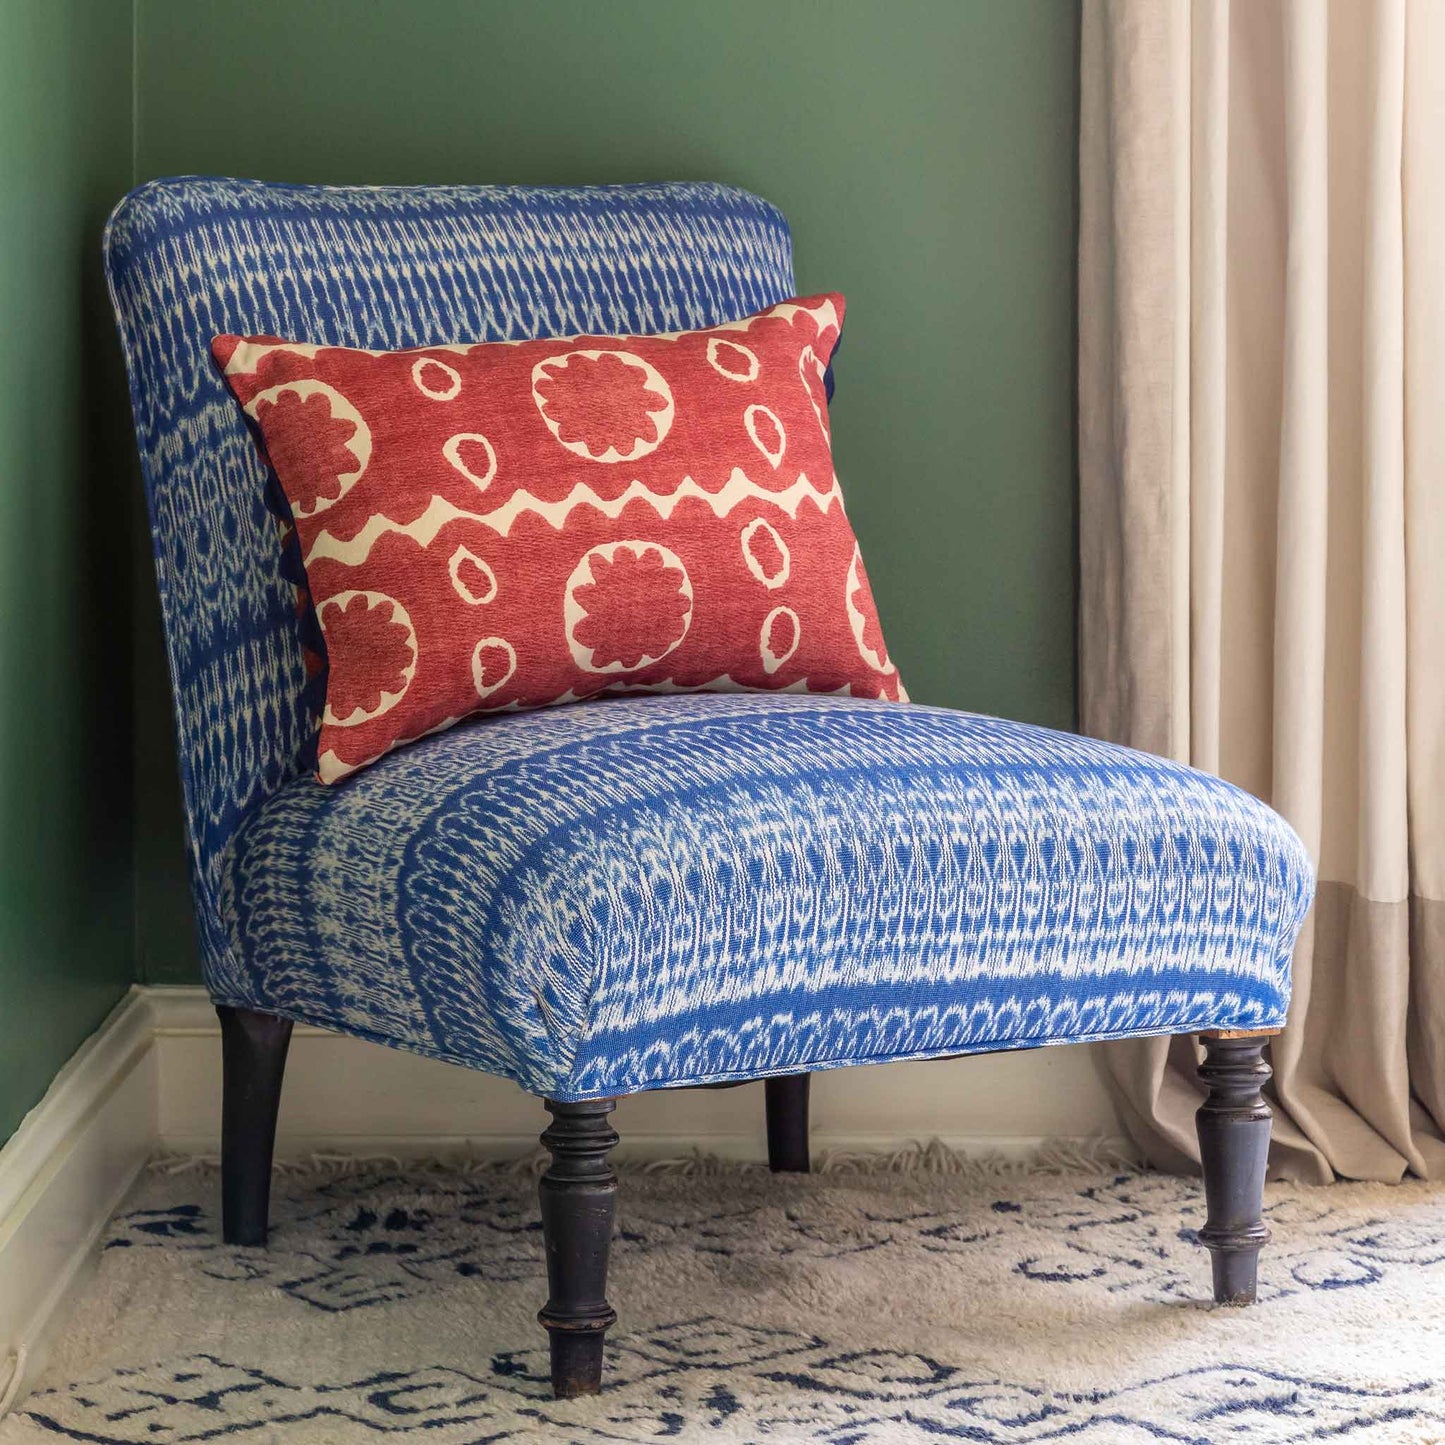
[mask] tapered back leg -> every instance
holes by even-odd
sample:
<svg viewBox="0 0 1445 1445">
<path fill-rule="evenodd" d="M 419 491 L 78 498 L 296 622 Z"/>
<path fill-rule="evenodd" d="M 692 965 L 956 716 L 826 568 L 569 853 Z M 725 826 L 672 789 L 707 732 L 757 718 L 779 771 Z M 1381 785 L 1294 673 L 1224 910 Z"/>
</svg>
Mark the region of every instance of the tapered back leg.
<svg viewBox="0 0 1445 1445">
<path fill-rule="evenodd" d="M 286 1057 L 292 1030 L 292 1021 L 256 1012 L 217 1005 L 222 1035 L 223 1067 L 222 1146 L 222 1203 L 223 1237 L 227 1244 L 257 1246 L 266 1244 L 274 1141 Z"/>
<path fill-rule="evenodd" d="M 607 1155 L 619 1140 L 608 1119 L 615 1105 L 611 1099 L 569 1103 L 546 1100 L 553 1121 L 540 1138 L 553 1157 L 539 1184 L 539 1190 L 550 1297 L 538 1317 L 550 1334 L 552 1388 L 557 1399 L 595 1393 L 600 1389 L 605 1334 L 617 1317 L 605 1296 L 617 1181 Z"/>
<path fill-rule="evenodd" d="M 1248 1305 L 1256 1299 L 1258 1254 L 1271 1235 L 1261 1216 L 1272 1114 L 1260 1091 L 1272 1075 L 1263 1055 L 1269 1034 L 1206 1034 L 1201 1037 L 1207 1056 L 1198 1073 L 1209 1091 L 1196 1116 L 1208 1213 L 1199 1238 L 1211 1251 L 1215 1300 L 1221 1304 Z"/>
<path fill-rule="evenodd" d="M 810 1172 L 809 1118 L 810 1075 L 806 1074 L 767 1078 L 765 1086 L 769 1167 L 774 1172 Z"/>
</svg>

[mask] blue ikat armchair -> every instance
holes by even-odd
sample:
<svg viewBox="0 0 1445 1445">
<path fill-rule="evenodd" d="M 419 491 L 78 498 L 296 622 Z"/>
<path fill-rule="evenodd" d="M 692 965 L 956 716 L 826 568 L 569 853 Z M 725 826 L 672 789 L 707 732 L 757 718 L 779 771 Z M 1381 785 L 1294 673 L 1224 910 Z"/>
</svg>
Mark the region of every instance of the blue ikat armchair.
<svg viewBox="0 0 1445 1445">
<path fill-rule="evenodd" d="M 300 764 L 313 718 L 293 587 L 283 576 L 258 455 L 207 356 L 213 334 L 275 334 L 372 349 L 551 335 L 681 330 L 737 319 L 794 293 L 789 230 L 778 210 L 745 192 L 706 183 L 579 189 L 302 187 L 184 178 L 146 184 L 119 205 L 106 234 L 106 262 L 130 379 L 173 686 L 192 879 L 205 971 L 224 1028 L 223 1230 L 230 1243 L 264 1244 L 275 1121 L 289 1032 L 296 1020 L 507 1077 L 546 1103 L 551 1164 L 541 1181 L 554 1389 L 563 1396 L 598 1389 L 611 1310 L 604 1291 L 616 1179 L 608 1164 L 613 1099 L 636 1091 L 765 1080 L 771 1165 L 806 1170 L 808 1074 L 842 1066 L 1151 1035 L 1202 1033 L 1207 1094 L 1199 1119 L 1216 1299 L 1253 1300 L 1269 1117 L 1263 1045 L 1286 1017 L 1291 949 L 1312 893 L 1311 865 L 1294 833 L 1263 804 L 1215 778 L 1117 746 L 942 708 L 793 695 L 629 697 L 478 720 L 391 754 L 341 787 L 317 787 Z"/>
</svg>

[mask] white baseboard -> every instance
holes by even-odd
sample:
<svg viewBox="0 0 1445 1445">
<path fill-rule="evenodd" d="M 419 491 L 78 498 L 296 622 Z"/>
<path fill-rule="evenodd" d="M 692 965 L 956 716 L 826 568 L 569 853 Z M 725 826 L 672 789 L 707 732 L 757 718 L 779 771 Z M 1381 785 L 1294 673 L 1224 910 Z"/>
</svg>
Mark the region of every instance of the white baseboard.
<svg viewBox="0 0 1445 1445">
<path fill-rule="evenodd" d="M 815 1150 L 892 1148 L 911 1140 L 936 1138 L 957 1150 L 1023 1153 L 1046 1139 L 1117 1139 L 1123 1131 L 1088 1050 L 1074 1046 L 966 1059 L 832 1071 L 813 1076 L 811 1137 Z M 278 1127 L 278 1158 L 295 1158 L 314 1152 L 414 1154 L 461 1148 L 501 1152 L 533 1148 L 547 1119 L 538 1101 L 508 1081 L 300 1025 L 293 1032 Z M 215 1154 L 219 1146 L 219 1028 L 203 989 L 171 987 L 144 991 L 155 1018 L 159 1076 L 157 1138 L 159 1147 L 181 1153 Z M 618 1152 L 652 1158 L 704 1150 L 730 1158 L 761 1159 L 767 1155 L 761 1089 L 657 1091 L 620 1101 L 615 1120 L 623 1142 Z"/>
<path fill-rule="evenodd" d="M 96 1239 L 154 1150 L 156 1135 L 156 1069 L 152 1011 L 140 990 L 132 990 L 62 1069 L 43 1098 L 0 1151 L 0 1398 L 15 1398 L 39 1372 L 49 1344 L 89 1271 Z"/>
<path fill-rule="evenodd" d="M 0 1398 L 6 1393 L 7 1360 L 23 1355 L 23 1381 L 35 1379 L 47 1348 L 92 1260 L 94 1242 L 147 1159 L 158 1153 L 219 1154 L 220 1060 L 218 1021 L 201 987 L 136 987 L 79 1050 L 0 1153 Z M 1122 1144 L 1120 1124 L 1087 1048 L 1075 1047 L 827 1072 L 813 1078 L 812 1139 L 815 1150 L 877 1151 L 935 1138 L 960 1151 L 1022 1154 L 1048 1139 Z M 503 1080 L 299 1025 L 293 1033 L 278 1128 L 279 1159 L 322 1153 L 415 1155 L 450 1151 L 521 1152 L 534 1147 L 546 1119 L 537 1100 Z M 763 1159 L 767 1151 L 760 1089 L 664 1091 L 623 1100 L 616 1115 L 624 1153 L 645 1158 L 674 1157 L 700 1150 L 736 1159 Z"/>
</svg>

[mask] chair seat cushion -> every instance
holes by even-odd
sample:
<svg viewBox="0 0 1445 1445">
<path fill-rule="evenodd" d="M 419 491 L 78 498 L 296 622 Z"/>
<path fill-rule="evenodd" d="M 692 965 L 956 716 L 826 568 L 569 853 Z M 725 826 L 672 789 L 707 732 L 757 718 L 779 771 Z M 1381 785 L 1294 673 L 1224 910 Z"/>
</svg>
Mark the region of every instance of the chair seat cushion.
<svg viewBox="0 0 1445 1445">
<path fill-rule="evenodd" d="M 1312 892 L 1312 867 L 1296 835 L 1261 802 L 1216 778 L 1113 745 L 968 713 L 884 702 L 791 695 L 630 697 L 479 720 L 395 753 L 335 789 L 298 779 L 245 820 L 228 858 L 222 896 L 231 952 L 211 987 L 219 999 L 509 1076 L 531 1092 L 570 1100 L 802 1070 L 1094 1039 L 1280 1025 L 1288 1002 L 1289 955 Z"/>
</svg>

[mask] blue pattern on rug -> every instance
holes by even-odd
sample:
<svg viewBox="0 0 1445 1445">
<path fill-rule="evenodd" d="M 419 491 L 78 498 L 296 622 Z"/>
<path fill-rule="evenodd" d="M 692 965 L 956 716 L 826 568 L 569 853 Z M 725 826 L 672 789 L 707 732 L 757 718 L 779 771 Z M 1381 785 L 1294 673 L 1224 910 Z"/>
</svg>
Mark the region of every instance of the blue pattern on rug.
<svg viewBox="0 0 1445 1445">
<path fill-rule="evenodd" d="M 269 1250 L 221 1246 L 214 1172 L 153 1173 L 114 1227 L 76 1324 L 79 1340 L 56 1346 L 65 1367 L 0 1425 L 3 1445 L 62 1439 L 108 1445 L 281 1440 L 333 1445 L 413 1433 L 438 1445 L 555 1440 L 569 1445 L 670 1440 L 739 1445 L 890 1445 L 1168 1442 L 1172 1445 L 1297 1445 L 1318 1440 L 1423 1445 L 1445 1435 L 1445 1383 L 1435 1366 L 1445 1277 L 1445 1190 L 1426 1184 L 1266 1189 L 1272 1240 L 1262 1259 L 1260 1304 L 1246 1312 L 1211 1306 L 1207 1253 L 1191 1242 L 1202 1216 L 1198 1181 L 1130 1171 L 1019 1175 L 979 1166 L 965 1174 L 873 1171 L 855 1157 L 818 1176 L 779 1176 L 712 1165 L 701 1176 L 627 1165 L 622 1176 L 613 1272 L 621 1321 L 609 1335 L 604 1393 L 591 1401 L 551 1400 L 546 1341 L 532 1314 L 545 1292 L 535 1181 L 527 1165 L 338 1167 L 276 1176 Z"/>
<path fill-rule="evenodd" d="M 1033 1189 L 1027 1209 L 1001 1192 L 985 1215 L 966 1197 L 952 1210 L 902 1208 L 897 1213 L 785 1211 L 775 1201 L 717 1202 L 702 1183 L 692 1198 L 672 1197 L 662 1207 L 624 1195 L 612 1256 L 620 1273 L 629 1258 L 679 1249 L 766 1268 L 769 1261 L 838 1259 L 896 1248 L 923 1250 L 967 1278 L 969 1258 L 1009 1259 L 1022 1287 L 1062 1293 L 1086 1287 L 1152 1303 L 1199 1301 L 1204 1255 L 1178 1252 L 1176 1239 L 1195 1243 L 1205 1206 L 1197 1183 L 1165 1175 L 1128 1172 L 1055 1192 Z M 501 1283 L 544 1278 L 538 1215 L 530 1184 L 484 1172 L 445 1176 L 421 1190 L 403 1175 L 371 1171 L 327 1181 L 281 1208 L 265 1251 L 222 1245 L 217 1216 L 194 1202 L 118 1215 L 104 1248 L 185 1251 L 210 1278 L 275 1287 L 304 1306 L 332 1314 L 419 1299 L 450 1276 Z M 1261 1301 L 1284 1299 L 1305 1292 L 1367 1289 L 1409 1270 L 1445 1268 L 1445 1211 L 1407 1209 L 1367 1220 L 1345 1219 L 1327 1190 L 1300 1190 L 1272 1196 L 1264 1212 L 1273 1237 L 1260 1286 Z"/>
<path fill-rule="evenodd" d="M 983 1376 L 916 1352 L 838 1350 L 823 1337 L 702 1317 L 610 1339 L 606 1395 L 586 1412 L 550 1400 L 546 1349 L 500 1354 L 478 1374 L 439 1366 L 318 1382 L 232 1363 L 213 1354 L 198 1354 L 154 1369 L 120 1370 L 68 1394 L 48 1391 L 30 1400 L 20 1417 L 63 1438 L 101 1445 L 183 1445 L 311 1425 L 342 1427 L 348 1440 L 419 1433 L 439 1445 L 470 1445 L 555 1438 L 577 1443 L 681 1439 L 701 1440 L 748 1425 L 760 1440 L 780 1434 L 825 1445 L 922 1445 L 944 1439 L 986 1445 L 1032 1445 L 1063 1440 L 1099 1445 L 1142 1439 L 1197 1445 L 1236 1440 L 1258 1445 L 1359 1436 L 1392 1422 L 1445 1425 L 1445 1404 L 1435 1381 L 1421 1380 L 1390 1388 L 1362 1388 L 1242 1363 L 1206 1366 L 1163 1375 L 1117 1390 L 1056 1393 Z"/>
</svg>

